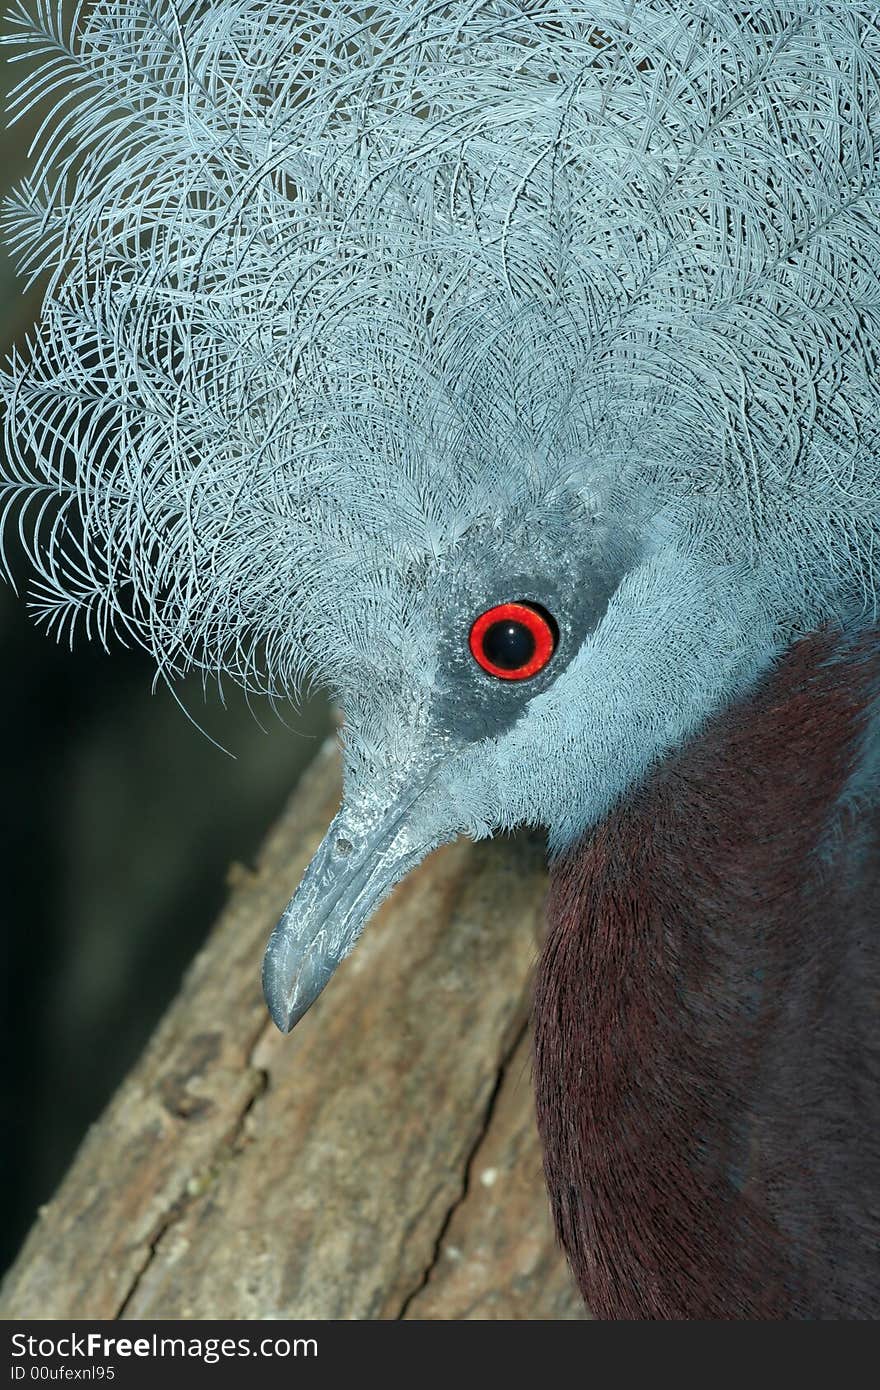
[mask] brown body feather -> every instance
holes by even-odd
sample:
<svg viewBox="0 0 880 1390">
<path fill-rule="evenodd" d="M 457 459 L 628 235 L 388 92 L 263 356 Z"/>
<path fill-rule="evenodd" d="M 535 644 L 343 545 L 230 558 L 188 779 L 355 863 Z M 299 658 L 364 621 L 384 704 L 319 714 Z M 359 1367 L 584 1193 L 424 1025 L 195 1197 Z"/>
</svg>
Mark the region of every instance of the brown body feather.
<svg viewBox="0 0 880 1390">
<path fill-rule="evenodd" d="M 590 1308 L 601 1318 L 859 1318 L 880 1314 L 878 1077 L 876 936 L 880 911 L 880 820 L 851 794 L 865 757 L 880 668 L 875 633 L 857 644 L 819 633 L 796 644 L 748 700 L 716 717 L 691 744 L 671 757 L 608 819 L 554 863 L 548 904 L 548 936 L 539 971 L 536 1005 L 536 1083 L 547 1178 L 558 1231 Z"/>
</svg>

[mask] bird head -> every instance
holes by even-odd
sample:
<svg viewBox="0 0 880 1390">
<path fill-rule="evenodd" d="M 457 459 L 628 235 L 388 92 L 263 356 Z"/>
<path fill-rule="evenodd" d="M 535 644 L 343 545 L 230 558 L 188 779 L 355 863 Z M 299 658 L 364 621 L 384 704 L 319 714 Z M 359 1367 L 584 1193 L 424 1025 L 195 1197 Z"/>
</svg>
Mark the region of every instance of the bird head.
<svg viewBox="0 0 880 1390">
<path fill-rule="evenodd" d="M 142 642 L 168 680 L 195 666 L 287 702 L 309 681 L 325 686 L 343 706 L 344 803 L 269 944 L 263 978 L 274 1018 L 287 1030 L 310 1004 L 384 895 L 437 844 L 528 824 L 548 827 L 551 854 L 571 843 L 720 705 L 737 697 L 791 637 L 874 599 L 879 386 L 868 323 L 880 298 L 880 261 L 859 76 L 878 67 L 873 19 L 861 6 L 719 6 L 662 0 L 571 0 L 566 6 L 510 0 L 276 6 L 244 0 L 183 4 L 99 0 L 79 10 L 69 36 L 51 6 L 13 12 L 11 40 L 36 46 L 44 65 L 12 95 L 13 116 L 52 99 L 30 178 L 5 208 L 6 235 L 25 272 L 48 275 L 42 322 L 4 377 L 7 456 L 0 521 L 16 526 L 36 570 L 31 606 L 48 628 Z"/>
<path fill-rule="evenodd" d="M 526 723 L 531 740 L 539 740 L 542 720 L 553 722 L 548 698 L 602 618 L 624 562 L 623 546 L 607 544 L 581 506 L 545 516 L 545 526 L 518 533 L 503 527 L 471 531 L 445 554 L 412 563 L 384 583 L 382 604 L 361 615 L 364 663 L 338 692 L 344 708 L 345 800 L 271 940 L 264 965 L 264 988 L 274 1019 L 286 1032 L 306 1010 L 379 902 L 430 850 L 464 831 L 478 836 L 526 817 L 543 824 L 552 801 L 539 778 L 532 778 L 531 805 L 517 793 L 517 757 L 512 729 Z"/>
<path fill-rule="evenodd" d="M 744 687 L 766 663 L 776 635 L 759 584 L 739 566 L 714 567 L 686 557 L 657 526 L 651 536 L 612 534 L 570 494 L 525 534 L 500 528 L 469 534 L 445 556 L 408 568 L 384 587 L 382 604 L 359 634 L 369 658 L 360 673 L 338 692 L 345 710 L 343 803 L 269 942 L 263 969 L 264 990 L 274 1021 L 286 1033 L 309 1008 L 380 902 L 431 850 L 462 833 L 478 838 L 525 823 L 548 828 L 552 849 L 564 847 L 622 796 L 649 764 L 691 731 L 710 708 Z"/>
</svg>

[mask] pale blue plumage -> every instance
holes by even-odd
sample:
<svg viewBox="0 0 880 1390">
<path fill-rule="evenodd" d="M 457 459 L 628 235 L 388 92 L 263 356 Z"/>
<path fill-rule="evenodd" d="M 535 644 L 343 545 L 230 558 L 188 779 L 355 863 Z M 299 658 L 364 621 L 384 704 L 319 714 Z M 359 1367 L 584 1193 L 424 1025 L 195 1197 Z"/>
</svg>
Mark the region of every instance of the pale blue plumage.
<svg viewBox="0 0 880 1390">
<path fill-rule="evenodd" d="M 57 103 L 39 138 L 31 181 L 6 208 L 6 234 L 26 272 L 52 274 L 39 330 L 7 374 L 5 523 L 20 528 L 37 573 L 29 592 L 37 617 L 54 631 L 135 637 L 170 679 L 193 665 L 289 699 L 308 677 L 331 686 L 347 708 L 350 788 L 380 774 L 391 787 L 432 739 L 430 709 L 443 680 L 441 637 L 478 607 L 484 579 L 505 574 L 511 547 L 536 557 L 539 578 L 567 555 L 577 570 L 617 553 L 624 581 L 576 656 L 515 722 L 446 759 L 426 841 L 528 820 L 546 823 L 557 846 L 602 812 L 647 766 L 753 678 L 795 631 L 874 612 L 877 578 L 880 258 L 880 27 L 874 5 L 853 3 L 752 4 L 654 0 L 437 4 L 135 3 L 83 6 L 69 38 L 51 4 L 13 12 L 14 36 L 45 53 L 45 66 L 14 98 L 13 115 L 42 98 Z"/>
<path fill-rule="evenodd" d="M 880 9 L 866 3 L 693 0 L 475 0 L 294 4 L 281 0 L 99 0 L 80 9 L 71 41 L 44 0 L 34 21 L 16 9 L 12 28 L 45 62 L 13 104 L 55 103 L 37 140 L 31 181 L 5 209 L 6 233 L 26 273 L 50 275 L 40 327 L 4 377 L 7 465 L 0 483 L 0 526 L 18 529 L 34 569 L 30 603 L 51 632 L 134 637 L 169 681 L 193 666 L 287 701 L 310 679 L 330 687 L 344 707 L 344 801 L 269 942 L 262 977 L 271 1015 L 286 1032 L 310 1007 L 382 898 L 439 843 L 529 823 L 547 826 L 555 866 L 536 1007 L 539 1113 L 557 1227 L 593 1309 L 616 1315 L 860 1315 L 872 1303 L 869 941 L 880 742 L 875 666 L 880 504 Z M 471 635 L 511 603 L 557 645 L 540 669 L 486 671 Z"/>
</svg>

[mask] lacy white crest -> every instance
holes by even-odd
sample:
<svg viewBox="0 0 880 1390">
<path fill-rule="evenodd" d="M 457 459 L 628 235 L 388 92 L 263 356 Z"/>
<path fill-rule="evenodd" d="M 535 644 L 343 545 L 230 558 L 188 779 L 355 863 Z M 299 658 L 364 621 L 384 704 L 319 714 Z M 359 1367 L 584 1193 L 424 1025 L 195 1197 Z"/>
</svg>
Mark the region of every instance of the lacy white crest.
<svg viewBox="0 0 880 1390">
<path fill-rule="evenodd" d="M 80 8 L 69 34 L 49 1 L 12 11 L 13 39 L 44 60 L 13 98 L 13 114 L 47 103 L 30 179 L 5 208 L 5 232 L 25 275 L 51 274 L 40 326 L 4 379 L 7 461 L 0 496 L 4 526 L 17 526 L 37 572 L 31 602 L 49 628 L 134 636 L 170 676 L 194 665 L 288 697 L 311 675 L 336 687 L 363 677 L 370 612 L 388 629 L 405 629 L 419 573 L 476 526 L 532 527 L 564 505 L 589 517 L 665 513 L 710 555 L 763 554 L 800 601 L 874 596 L 877 530 L 880 42 L 875 6 L 855 3 L 756 4 L 658 0 L 474 3 L 107 0 Z"/>
</svg>

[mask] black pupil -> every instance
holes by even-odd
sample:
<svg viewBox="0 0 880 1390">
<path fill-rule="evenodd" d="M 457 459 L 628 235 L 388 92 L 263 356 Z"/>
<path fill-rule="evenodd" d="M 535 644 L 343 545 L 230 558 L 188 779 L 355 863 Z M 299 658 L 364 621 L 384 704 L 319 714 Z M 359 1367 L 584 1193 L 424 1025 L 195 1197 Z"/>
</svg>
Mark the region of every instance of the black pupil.
<svg viewBox="0 0 880 1390">
<path fill-rule="evenodd" d="M 494 623 L 488 627 L 483 638 L 483 652 L 489 662 L 496 667 L 505 670 L 516 670 L 527 664 L 534 654 L 536 645 L 533 634 L 524 623 L 506 619 Z"/>
</svg>

